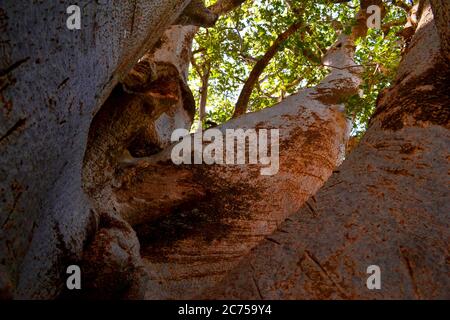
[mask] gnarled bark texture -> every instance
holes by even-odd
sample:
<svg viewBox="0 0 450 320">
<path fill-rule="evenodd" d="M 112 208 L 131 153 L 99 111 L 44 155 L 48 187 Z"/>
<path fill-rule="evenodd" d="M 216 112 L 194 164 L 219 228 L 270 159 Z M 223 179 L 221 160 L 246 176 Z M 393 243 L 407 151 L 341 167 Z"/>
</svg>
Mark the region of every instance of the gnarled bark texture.
<svg viewBox="0 0 450 320">
<path fill-rule="evenodd" d="M 169 146 L 172 131 L 178 128 L 189 129 L 192 123 L 195 105 L 192 94 L 187 85 L 187 74 L 191 53 L 191 44 L 198 27 L 174 25 L 167 29 L 153 49 L 145 54 L 116 88 L 92 121 L 83 167 L 83 185 L 86 192 L 93 202 L 93 206 L 98 214 L 99 227 L 93 239 L 88 244 L 83 254 L 82 264 L 85 284 L 82 297 L 87 298 L 132 298 L 137 299 L 144 298 L 147 287 L 154 288 L 155 292 L 161 291 L 157 282 L 152 281 L 141 259 L 139 241 L 129 223 L 136 223 L 136 218 L 128 214 L 128 205 L 126 200 L 114 197 L 115 177 L 137 157 L 150 156 Z M 132 194 L 131 199 L 140 196 Z M 67 297 L 74 297 L 66 291 Z M 158 296 L 147 296 L 149 298 L 158 298 Z"/>
<path fill-rule="evenodd" d="M 120 209 L 120 204 L 111 197 L 111 186 L 114 173 L 135 157 L 143 157 L 150 156 L 159 152 L 171 144 L 170 138 L 173 131 L 178 128 L 190 129 L 195 111 L 195 103 L 191 91 L 187 85 L 187 74 L 190 61 L 192 40 L 198 27 L 174 25 L 166 30 L 154 49 L 145 54 L 130 72 L 114 90 L 94 118 L 90 129 L 83 169 L 83 181 L 86 192 L 94 202 L 94 206 L 98 212 L 112 212 L 125 211 Z"/>
<path fill-rule="evenodd" d="M 161 154 L 156 158 L 156 162 L 140 163 L 134 168 L 126 170 L 123 181 L 115 191 L 119 201 L 127 201 L 128 209 L 132 209 L 133 213 L 127 212 L 124 216 L 137 216 L 133 221 L 141 221 L 135 227 L 142 248 L 141 253 L 145 262 L 165 290 L 162 297 L 169 298 L 189 298 L 215 283 L 261 240 L 263 236 L 271 233 L 285 217 L 299 209 L 306 199 L 317 190 L 328 177 L 339 160 L 341 147 L 348 132 L 345 118 L 338 106 L 330 107 L 313 100 L 312 95 L 305 94 L 290 98 L 285 103 L 259 113 L 246 116 L 220 127 L 224 131 L 228 128 L 248 128 L 267 129 L 275 127 L 280 129 L 280 170 L 275 176 L 264 176 L 260 174 L 261 165 L 194 165 L 174 166 L 168 157 L 162 163 Z M 149 293 L 153 292 L 154 288 L 149 288 Z"/>
<path fill-rule="evenodd" d="M 216 128 L 223 132 L 227 129 L 280 129 L 280 171 L 274 176 L 264 176 L 260 174 L 261 165 L 174 165 L 170 158 L 172 147 L 145 158 L 132 157 L 123 162 L 113 174 L 108 187 L 114 210 L 134 227 L 140 241 L 143 262 L 150 280 L 145 290 L 145 298 L 190 298 L 219 281 L 231 269 L 265 236 L 273 232 L 281 221 L 298 210 L 310 195 L 316 192 L 342 158 L 345 142 L 348 136 L 348 122 L 344 115 L 342 101 L 357 92 L 360 83 L 359 70 L 353 60 L 355 35 L 343 35 L 329 51 L 323 61 L 332 68 L 331 73 L 316 87 L 303 90 L 271 108 L 242 116 Z M 88 252 L 101 252 L 96 246 L 106 246 L 100 237 L 92 243 Z"/>
<path fill-rule="evenodd" d="M 202 295 L 208 298 L 268 299 L 328 299 L 332 298 L 359 299 L 429 299 L 434 298 L 449 299 L 449 226 L 448 151 L 450 146 L 449 121 L 449 100 L 447 84 L 449 80 L 448 19 L 448 1 L 433 1 L 435 20 L 429 5 L 425 4 L 418 28 L 402 61 L 395 84 L 381 95 L 367 133 L 349 157 L 313 198 L 297 213 L 288 218 L 271 237 L 262 243 L 216 287 Z M 381 290 L 370 290 L 366 287 L 367 269 L 371 264 L 381 267 Z"/>
<path fill-rule="evenodd" d="M 153 46 L 167 27 L 178 17 L 189 1 L 185 0 L 145 1 L 91 1 L 81 7 L 81 30 L 67 30 L 66 25 L 66 9 L 71 3 L 64 1 L 41 1 L 32 3 L 21 1 L 4 1 L 0 6 L 1 16 L 0 101 L 0 225 L 0 282 L 2 295 L 24 298 L 47 298 L 55 296 L 64 282 L 60 279 L 70 261 L 78 259 L 88 232 L 95 227 L 95 222 L 90 222 L 90 203 L 82 190 L 81 169 L 90 123 L 94 114 L 107 98 L 119 79 L 123 77 L 139 58 Z"/>
</svg>

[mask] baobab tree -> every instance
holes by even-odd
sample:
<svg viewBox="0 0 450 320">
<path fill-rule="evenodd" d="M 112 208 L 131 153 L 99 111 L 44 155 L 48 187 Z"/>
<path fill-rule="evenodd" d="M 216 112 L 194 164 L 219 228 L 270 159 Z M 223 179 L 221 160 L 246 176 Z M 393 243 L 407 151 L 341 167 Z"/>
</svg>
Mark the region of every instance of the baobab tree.
<svg viewBox="0 0 450 320">
<path fill-rule="evenodd" d="M 89 298 L 405 298 L 446 297 L 447 291 L 448 191 L 445 184 L 448 143 L 448 95 L 444 84 L 448 79 L 448 4 L 442 1 L 422 1 L 408 18 L 409 25 L 400 32 L 406 39 L 401 63 L 391 87 L 380 94 L 368 130 L 356 148 L 344 156 L 352 119 L 368 119 L 369 109 L 360 106 L 375 97 L 394 67 L 360 58 L 361 49 L 383 52 L 387 62 L 389 50 L 360 45 L 373 32 L 367 29 L 368 7 L 376 4 L 391 21 L 381 27 L 385 34 L 407 21 L 398 18 L 380 1 L 360 1 L 355 12 L 340 4 L 343 12 L 326 11 L 334 5 L 330 1 L 318 10 L 308 1 L 287 1 L 287 19 L 274 22 L 282 36 L 294 16 L 301 21 L 327 12 L 326 24 L 339 30 L 331 35 L 316 21 L 309 26 L 294 23 L 291 37 L 259 35 L 267 55 L 253 56 L 238 24 L 231 29 L 240 48 L 232 55 L 259 69 L 249 80 L 255 91 L 244 87 L 245 104 L 237 103 L 236 117 L 202 133 L 219 135 L 231 129 L 279 130 L 279 171 L 273 175 L 261 175 L 262 163 L 231 165 L 221 163 L 192 165 L 173 163 L 171 132 L 179 127 L 189 129 L 194 119 L 196 99 L 188 69 L 194 45 L 205 44 L 201 27 L 210 28 L 213 37 L 218 17 L 238 10 L 243 0 L 222 0 L 206 8 L 200 0 L 150 4 L 138 1 L 134 6 L 125 3 L 118 6 L 88 4 L 80 31 L 66 32 L 55 12 L 65 13 L 62 3 L 49 9 L 44 3 L 20 9 L 20 3 L 5 6 L 8 44 L 1 76 L 4 133 L 0 141 L 6 155 L 2 159 L 2 230 L 0 236 L 0 293 L 5 297 L 51 298 L 59 295 L 64 284 L 65 268 L 70 264 L 80 264 L 86 284 L 81 294 Z M 299 70 L 320 70 L 286 77 L 279 85 L 267 71 L 277 65 L 289 70 L 278 55 L 288 45 L 288 57 Z M 24 20 L 23 27 L 36 36 L 31 42 L 22 29 L 17 12 L 55 13 L 45 28 Z M 222 80 L 216 67 L 230 62 L 230 56 L 217 64 L 213 55 L 202 95 L 212 89 L 211 101 L 216 101 L 216 84 Z M 364 282 L 368 265 L 381 266 L 384 291 L 368 291 Z M 273 92 L 281 92 L 274 106 L 257 111 L 258 94 L 264 93 L 271 102 Z M 278 3 L 260 12 L 284 15 L 284 7 Z M 238 69 L 228 76 L 231 83 L 243 74 Z M 211 54 L 217 46 L 205 45 L 202 54 Z M 206 112 L 206 94 L 201 105 L 201 122 Z M 392 4 L 409 11 L 411 6 Z"/>
</svg>

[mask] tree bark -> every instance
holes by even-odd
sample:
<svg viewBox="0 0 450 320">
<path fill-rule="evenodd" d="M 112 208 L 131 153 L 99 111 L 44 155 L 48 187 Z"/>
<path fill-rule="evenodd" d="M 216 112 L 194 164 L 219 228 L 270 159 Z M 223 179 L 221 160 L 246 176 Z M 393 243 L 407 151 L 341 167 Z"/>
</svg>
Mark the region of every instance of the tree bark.
<svg viewBox="0 0 450 320">
<path fill-rule="evenodd" d="M 205 65 L 203 69 L 203 73 L 201 77 L 202 84 L 201 89 L 201 93 L 199 107 L 199 129 L 202 129 L 203 127 L 206 114 L 206 107 L 208 95 L 208 86 L 210 74 L 210 67 L 208 63 L 207 65 Z"/>
<path fill-rule="evenodd" d="M 173 131 L 180 128 L 190 129 L 195 113 L 195 103 L 194 98 L 187 84 L 188 70 L 190 61 L 192 40 L 198 28 L 194 26 L 173 25 L 166 30 L 154 49 L 145 54 L 130 72 L 115 89 L 96 115 L 92 121 L 83 164 L 83 186 L 92 201 L 97 212 L 115 212 L 117 205 L 112 199 L 110 186 L 115 172 L 127 161 L 136 157 L 144 157 L 157 153 L 171 145 L 170 137 Z"/>
<path fill-rule="evenodd" d="M 124 213 L 124 201 L 118 201 L 113 195 L 114 182 L 112 177 L 136 157 L 151 156 L 169 145 L 171 133 L 176 129 L 191 127 L 195 109 L 192 93 L 187 85 L 189 62 L 192 58 L 191 46 L 193 38 L 198 30 L 198 26 L 210 26 L 217 17 L 204 7 L 202 1 L 193 1 L 186 8 L 176 23 L 194 25 L 174 25 L 167 30 L 152 50 L 144 55 L 104 104 L 94 119 L 90 129 L 83 169 L 83 185 L 97 212 L 96 217 L 99 227 L 94 238 L 88 244 L 83 254 L 82 264 L 85 284 L 82 297 L 87 298 L 157 298 L 161 288 L 150 270 L 146 270 L 139 252 L 140 244 L 133 229 L 122 217 L 133 223 L 133 218 L 126 214 L 117 214 L 118 211 Z M 207 85 L 209 74 L 209 66 L 202 77 L 203 83 L 202 98 L 200 102 L 200 118 L 204 117 L 207 93 Z M 218 14 L 224 14 L 234 6 L 220 6 L 221 10 L 216 10 Z M 152 288 L 153 293 L 145 292 L 146 288 Z M 62 295 L 70 297 L 70 293 L 66 291 Z"/>
<path fill-rule="evenodd" d="M 35 2 L 3 1 L 0 6 L 1 43 L 0 72 L 0 153 L 0 221 L 2 227 L 0 233 L 0 290 L 4 295 L 22 298 L 50 298 L 56 295 L 64 282 L 61 277 L 66 277 L 65 269 L 70 262 L 79 259 L 88 234 L 95 230 L 95 221 L 91 220 L 90 203 L 82 189 L 81 168 L 91 120 L 117 83 L 144 53 L 153 47 L 164 31 L 180 14 L 189 1 L 174 0 L 156 1 L 89 2 L 81 8 L 81 30 L 70 30 L 66 28 L 66 6 L 63 2 L 45 1 Z"/>
<path fill-rule="evenodd" d="M 190 298 L 219 281 L 265 236 L 273 232 L 281 221 L 298 210 L 310 195 L 315 193 L 342 159 L 349 130 L 342 103 L 347 98 L 357 93 L 360 82 L 360 68 L 353 62 L 355 34 L 341 36 L 324 58 L 324 63 L 332 68 L 330 73 L 316 88 L 309 88 L 289 97 L 274 107 L 242 116 L 216 128 L 224 133 L 226 129 L 269 129 L 278 128 L 280 132 L 280 170 L 275 176 L 264 176 L 260 174 L 261 164 L 245 165 L 174 165 L 170 158 L 172 147 L 150 157 L 127 160 L 124 167 L 115 173 L 111 188 L 116 211 L 135 227 L 141 246 L 141 254 L 152 283 L 159 282 L 158 286 L 149 285 L 145 290 L 145 297 L 172 298 Z M 96 250 L 94 241 L 91 249 Z"/>
<path fill-rule="evenodd" d="M 450 146 L 449 107 L 450 103 L 447 85 L 449 81 L 448 36 L 448 2 L 433 0 L 435 20 L 429 5 L 425 4 L 419 25 L 408 50 L 401 63 L 395 84 L 380 95 L 370 126 L 361 142 L 316 195 L 310 198 L 302 209 L 284 222 L 277 231 L 258 246 L 221 284 L 204 294 L 206 298 L 274 299 L 449 299 L 449 278 L 448 251 L 449 229 L 448 151 Z M 378 265 L 381 270 L 381 290 L 370 290 L 366 287 L 367 269 L 371 265 Z"/>
</svg>

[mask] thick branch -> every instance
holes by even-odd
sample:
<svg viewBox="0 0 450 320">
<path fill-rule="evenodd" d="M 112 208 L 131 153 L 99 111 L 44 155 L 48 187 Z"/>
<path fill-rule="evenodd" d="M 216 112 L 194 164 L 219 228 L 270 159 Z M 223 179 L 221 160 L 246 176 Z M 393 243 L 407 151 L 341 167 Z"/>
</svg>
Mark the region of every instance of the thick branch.
<svg viewBox="0 0 450 320">
<path fill-rule="evenodd" d="M 146 289 L 153 295 L 158 294 L 172 298 L 191 298 L 202 290 L 215 284 L 232 268 L 266 235 L 270 234 L 282 220 L 297 210 L 304 202 L 329 176 L 341 157 L 348 130 L 347 122 L 340 106 L 331 106 L 320 100 L 327 100 L 328 93 L 313 89 L 308 89 L 284 100 L 280 104 L 256 113 L 247 114 L 215 128 L 224 133 L 228 129 L 254 129 L 261 133 L 261 129 L 278 128 L 280 135 L 279 172 L 271 176 L 262 176 L 260 171 L 264 166 L 260 164 L 230 165 L 174 165 L 170 159 L 171 148 L 151 157 L 132 161 L 116 179 L 115 198 L 116 209 L 135 227 L 142 247 L 142 255 L 155 280 L 159 280 L 165 290 L 157 293 L 153 287 Z"/>
<path fill-rule="evenodd" d="M 378 99 L 376 113 L 367 132 L 360 143 L 318 193 L 297 213 L 289 217 L 270 238 L 263 242 L 216 288 L 212 288 L 204 297 L 234 299 L 258 299 L 262 296 L 267 299 L 446 299 L 448 295 L 448 227 L 449 218 L 448 153 L 445 146 L 450 143 L 447 81 L 449 76 L 439 50 L 439 40 L 429 9 L 425 8 L 425 12 L 407 53 L 403 59 L 395 86 L 385 91 Z M 367 267 L 374 264 L 381 268 L 381 275 L 389 274 L 382 282 L 382 290 L 367 290 Z"/>
<path fill-rule="evenodd" d="M 148 268 L 161 283 L 164 289 L 162 295 L 172 298 L 189 298 L 220 280 L 235 265 L 266 235 L 270 234 L 282 220 L 294 212 L 323 182 L 342 158 L 349 130 L 341 100 L 356 93 L 360 82 L 358 68 L 354 68 L 353 56 L 354 50 L 350 37 L 342 37 L 325 57 L 328 66 L 336 64 L 345 68 L 335 69 L 315 88 L 305 89 L 287 98 L 273 107 L 254 113 L 246 114 L 215 128 L 223 132 L 229 129 L 279 129 L 280 139 L 279 172 L 271 177 L 260 175 L 261 164 L 231 165 L 191 165 L 175 166 L 171 160 L 171 147 L 148 158 L 135 158 L 124 163 L 126 167 L 118 172 L 114 182 L 115 208 L 128 221 L 135 226 L 142 246 L 142 252 Z M 156 290 L 150 286 L 148 290 L 153 297 Z"/>
<path fill-rule="evenodd" d="M 305 89 L 287 98 L 273 107 L 254 113 L 244 115 L 215 128 L 223 134 L 228 129 L 254 129 L 261 135 L 261 129 L 279 129 L 279 157 L 270 152 L 279 161 L 278 172 L 271 176 L 262 176 L 260 170 L 268 167 L 260 163 L 237 165 L 208 164 L 176 166 L 171 160 L 172 146 L 161 152 L 145 158 L 127 158 L 114 171 L 114 177 L 110 187 L 114 209 L 122 217 L 135 227 L 142 247 L 141 252 L 152 279 L 160 281 L 163 291 L 150 285 L 147 290 L 152 296 L 159 295 L 172 298 L 188 298 L 215 284 L 246 255 L 265 236 L 273 232 L 280 222 L 300 208 L 309 196 L 319 188 L 342 158 L 349 130 L 342 100 L 356 93 L 360 83 L 359 70 L 353 61 L 354 49 L 354 36 L 342 36 L 327 53 L 323 63 L 333 68 L 329 74 L 317 87 Z"/>
<path fill-rule="evenodd" d="M 439 34 L 444 57 L 447 61 L 448 64 L 450 60 L 450 30 L 449 26 L 450 16 L 450 2 L 445 0 L 430 0 L 431 4 L 435 18 L 436 27 L 437 27 Z"/>
</svg>

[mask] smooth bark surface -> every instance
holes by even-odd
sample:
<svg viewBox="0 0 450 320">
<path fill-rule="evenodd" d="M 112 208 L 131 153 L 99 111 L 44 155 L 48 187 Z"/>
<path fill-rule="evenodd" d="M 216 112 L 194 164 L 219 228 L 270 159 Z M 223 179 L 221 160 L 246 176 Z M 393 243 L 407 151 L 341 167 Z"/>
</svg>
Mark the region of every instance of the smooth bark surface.
<svg viewBox="0 0 450 320">
<path fill-rule="evenodd" d="M 450 102 L 446 85 L 449 81 L 448 47 L 440 46 L 439 34 L 448 33 L 448 27 L 441 23 L 440 15 L 448 16 L 448 12 L 441 11 L 444 2 L 435 1 L 441 5 L 434 7 L 438 29 L 429 6 L 425 5 L 421 20 L 406 55 L 401 63 L 395 84 L 381 95 L 369 129 L 361 142 L 316 195 L 310 198 L 301 210 L 287 219 L 276 232 L 259 245 L 221 284 L 202 295 L 209 298 L 266 299 L 381 299 L 449 299 L 448 257 L 449 227 L 448 151 L 450 146 L 449 109 Z M 367 269 L 371 264 L 381 267 L 381 290 L 369 290 L 366 285 Z"/>
<path fill-rule="evenodd" d="M 1 41 L 0 144 L 0 264 L 1 290 L 7 296 L 14 295 L 21 298 L 53 298 L 64 283 L 60 277 L 65 274 L 65 269 L 70 262 L 79 259 L 87 234 L 97 225 L 91 219 L 89 200 L 82 191 L 81 170 L 90 122 L 98 109 L 108 97 L 112 89 L 142 55 L 154 45 L 168 26 L 178 17 L 189 1 L 180 0 L 154 1 L 90 1 L 81 7 L 81 30 L 69 30 L 66 26 L 68 1 L 3 1 L 0 6 L 2 23 Z"/>
<path fill-rule="evenodd" d="M 170 158 L 172 147 L 148 158 L 136 158 L 129 161 L 130 165 L 115 175 L 113 192 L 120 215 L 134 226 L 141 244 L 141 253 L 150 278 L 161 286 L 146 288 L 146 297 L 175 298 L 190 298 L 216 283 L 265 236 L 273 232 L 281 221 L 299 209 L 308 197 L 316 192 L 342 159 L 349 128 L 343 110 L 342 100 L 356 93 L 361 80 L 359 76 L 360 70 L 353 61 L 355 35 L 341 36 L 324 58 L 324 63 L 331 67 L 331 73 L 316 87 L 303 90 L 271 108 L 244 115 L 216 128 L 223 132 L 227 129 L 280 129 L 280 172 L 272 176 L 261 176 L 260 171 L 262 165 L 174 165 Z"/>
</svg>

